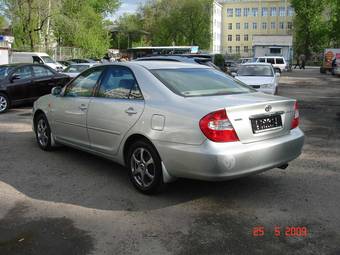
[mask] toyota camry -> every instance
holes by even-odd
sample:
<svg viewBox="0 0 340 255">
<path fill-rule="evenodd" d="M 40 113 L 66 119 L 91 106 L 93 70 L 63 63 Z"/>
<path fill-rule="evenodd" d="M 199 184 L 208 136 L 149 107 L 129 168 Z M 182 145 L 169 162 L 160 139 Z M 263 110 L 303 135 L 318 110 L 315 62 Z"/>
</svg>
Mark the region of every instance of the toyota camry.
<svg viewBox="0 0 340 255">
<path fill-rule="evenodd" d="M 230 77 L 219 71 L 206 66 L 175 62 L 142 61 L 138 62 L 121 63 L 97 66 L 86 70 L 64 87 L 54 87 L 50 95 L 41 97 L 33 105 L 33 127 L 39 147 L 47 151 L 58 145 L 66 145 L 110 159 L 126 167 L 132 184 L 140 191 L 148 194 L 158 192 L 166 184 L 178 178 L 188 178 L 204 180 L 225 180 L 254 174 L 275 168 L 286 168 L 289 162 L 300 156 L 304 141 L 304 135 L 299 126 L 299 112 L 296 100 L 261 93 Z"/>
</svg>

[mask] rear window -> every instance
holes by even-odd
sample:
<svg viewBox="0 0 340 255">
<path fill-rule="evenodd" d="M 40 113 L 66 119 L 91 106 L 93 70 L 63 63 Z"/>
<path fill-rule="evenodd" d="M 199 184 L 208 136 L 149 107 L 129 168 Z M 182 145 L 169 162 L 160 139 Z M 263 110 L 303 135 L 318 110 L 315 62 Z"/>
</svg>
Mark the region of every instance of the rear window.
<svg viewBox="0 0 340 255">
<path fill-rule="evenodd" d="M 151 71 L 160 81 L 172 91 L 178 95 L 186 97 L 203 96 L 224 95 L 246 93 L 257 91 L 227 76 L 223 73 L 219 71 L 212 69 L 184 68 L 180 69 L 160 69 Z"/>
</svg>

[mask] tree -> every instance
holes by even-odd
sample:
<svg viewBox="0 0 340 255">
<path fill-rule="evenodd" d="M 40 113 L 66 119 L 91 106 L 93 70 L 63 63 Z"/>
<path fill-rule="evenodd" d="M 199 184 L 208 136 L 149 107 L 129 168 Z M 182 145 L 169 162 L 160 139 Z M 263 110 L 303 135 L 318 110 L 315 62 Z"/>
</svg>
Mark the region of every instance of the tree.
<svg viewBox="0 0 340 255">
<path fill-rule="evenodd" d="M 328 34 L 327 25 L 324 14 L 326 0 L 292 0 L 291 3 L 295 10 L 296 15 L 294 19 L 294 24 L 295 50 L 298 55 L 302 54 L 306 55 L 307 59 L 310 57 L 313 52 L 320 52 L 324 48 L 327 43 L 328 39 Z"/>
<path fill-rule="evenodd" d="M 4 27 L 5 25 L 5 20 L 3 16 L 0 16 L 0 29 Z"/>
<path fill-rule="evenodd" d="M 329 0 L 328 3 L 327 8 L 329 11 L 329 39 L 330 45 L 328 46 L 338 48 L 340 47 L 340 0 Z"/>
</svg>

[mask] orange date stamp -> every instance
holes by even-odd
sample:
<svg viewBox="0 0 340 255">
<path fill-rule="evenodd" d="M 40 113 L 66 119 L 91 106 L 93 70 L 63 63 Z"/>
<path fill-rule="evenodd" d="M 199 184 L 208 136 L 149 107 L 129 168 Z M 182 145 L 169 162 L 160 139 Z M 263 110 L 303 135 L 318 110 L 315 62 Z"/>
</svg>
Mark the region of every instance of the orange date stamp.
<svg viewBox="0 0 340 255">
<path fill-rule="evenodd" d="M 308 231 L 307 227 L 303 226 L 287 226 L 285 227 L 275 226 L 274 229 L 267 229 L 266 230 L 264 226 L 256 226 L 252 228 L 252 236 L 255 237 L 262 237 L 266 235 L 266 232 L 269 232 L 276 237 L 284 236 L 285 237 L 307 237 L 308 235 Z"/>
</svg>

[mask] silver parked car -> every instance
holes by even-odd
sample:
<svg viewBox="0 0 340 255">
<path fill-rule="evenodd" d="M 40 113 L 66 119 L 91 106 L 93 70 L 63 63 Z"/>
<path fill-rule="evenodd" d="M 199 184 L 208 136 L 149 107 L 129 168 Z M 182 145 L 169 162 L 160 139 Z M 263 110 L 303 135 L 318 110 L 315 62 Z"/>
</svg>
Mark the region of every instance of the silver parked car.
<svg viewBox="0 0 340 255">
<path fill-rule="evenodd" d="M 250 86 L 259 91 L 270 94 L 277 94 L 280 73 L 276 73 L 273 68 L 271 64 L 263 63 L 247 63 L 242 65 L 241 64 L 234 78 Z"/>
<path fill-rule="evenodd" d="M 179 177 L 206 180 L 225 180 L 257 173 L 276 167 L 286 168 L 288 163 L 300 155 L 304 140 L 303 132 L 299 128 L 299 115 L 296 100 L 264 94 L 240 83 L 219 71 L 206 66 L 174 62 L 141 61 L 97 66 L 86 70 L 62 89 L 58 87 L 53 89 L 51 95 L 42 97 L 34 103 L 33 120 L 38 145 L 44 150 L 50 150 L 57 144 L 68 145 L 115 161 L 127 167 L 131 181 L 136 188 L 145 193 L 157 192 L 161 187 Z"/>
<path fill-rule="evenodd" d="M 62 73 L 69 76 L 69 77 L 73 78 L 75 77 L 85 70 L 96 65 L 99 65 L 96 63 L 81 63 L 79 64 L 70 64 Z"/>
</svg>

